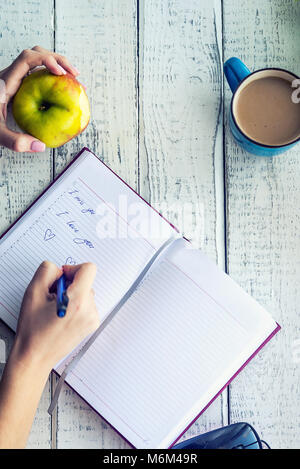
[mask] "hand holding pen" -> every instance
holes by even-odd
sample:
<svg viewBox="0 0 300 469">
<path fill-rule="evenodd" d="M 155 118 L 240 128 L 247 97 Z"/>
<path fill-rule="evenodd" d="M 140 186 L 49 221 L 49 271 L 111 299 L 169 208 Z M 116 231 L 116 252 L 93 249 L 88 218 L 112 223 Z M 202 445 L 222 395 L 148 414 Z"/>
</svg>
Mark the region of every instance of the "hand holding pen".
<svg viewBox="0 0 300 469">
<path fill-rule="evenodd" d="M 15 346 L 22 355 L 27 355 L 40 362 L 42 367 L 48 367 L 50 372 L 54 365 L 72 350 L 88 335 L 96 330 L 100 324 L 99 314 L 96 308 L 92 287 L 96 273 L 96 265 L 89 263 L 73 266 L 65 266 L 61 269 L 51 262 L 44 261 L 37 270 L 25 293 L 21 308 L 15 342 Z M 62 305 L 65 309 L 63 317 L 58 317 L 58 297 L 56 293 L 56 284 L 58 292 L 62 301 Z M 67 305 L 63 298 L 63 294 L 68 298 Z"/>
</svg>

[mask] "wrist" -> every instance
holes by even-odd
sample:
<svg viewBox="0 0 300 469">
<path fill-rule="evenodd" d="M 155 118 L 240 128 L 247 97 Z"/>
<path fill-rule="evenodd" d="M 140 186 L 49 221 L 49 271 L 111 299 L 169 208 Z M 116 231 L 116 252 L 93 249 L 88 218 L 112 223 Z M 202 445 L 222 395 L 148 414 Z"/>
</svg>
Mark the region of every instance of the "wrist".
<svg viewBox="0 0 300 469">
<path fill-rule="evenodd" d="M 9 362 L 13 363 L 13 366 L 26 370 L 28 372 L 36 373 L 43 378 L 47 378 L 50 373 L 52 369 L 52 365 L 47 361 L 42 359 L 40 355 L 29 347 L 25 347 L 21 340 L 16 336 L 9 358 Z"/>
</svg>

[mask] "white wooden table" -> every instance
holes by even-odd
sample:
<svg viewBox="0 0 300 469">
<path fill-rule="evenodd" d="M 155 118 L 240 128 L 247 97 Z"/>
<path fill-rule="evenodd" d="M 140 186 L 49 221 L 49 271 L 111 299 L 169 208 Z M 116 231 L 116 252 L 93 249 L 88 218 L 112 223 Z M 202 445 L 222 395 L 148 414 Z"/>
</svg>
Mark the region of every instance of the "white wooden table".
<svg viewBox="0 0 300 469">
<path fill-rule="evenodd" d="M 252 70 L 268 66 L 287 68 L 300 76 L 300 4 L 291 0 L 132 0 L 62 0 L 18 1 L 2 0 L 0 15 L 0 68 L 5 68 L 22 49 L 39 45 L 66 55 L 81 72 L 80 79 L 87 89 L 92 109 L 92 119 L 88 128 L 82 135 L 60 148 L 40 154 L 19 154 L 0 148 L 0 231 L 4 230 L 63 168 L 83 146 L 88 146 L 188 236 L 264 306 L 282 326 L 282 330 L 187 432 L 186 437 L 237 421 L 249 421 L 274 448 L 294 448 L 300 446 L 299 368 L 300 364 L 300 216 L 300 146 L 277 158 L 258 158 L 245 153 L 234 142 L 228 129 L 227 118 L 231 93 L 223 78 L 222 65 L 232 55 L 240 57 Z M 29 448 L 126 448 L 126 443 L 69 388 L 64 388 L 57 411 L 51 419 L 47 410 L 56 378 L 51 376 L 42 397 L 28 443 Z M 13 340 L 10 330 L 0 323 L 0 362 L 2 367 Z"/>
</svg>

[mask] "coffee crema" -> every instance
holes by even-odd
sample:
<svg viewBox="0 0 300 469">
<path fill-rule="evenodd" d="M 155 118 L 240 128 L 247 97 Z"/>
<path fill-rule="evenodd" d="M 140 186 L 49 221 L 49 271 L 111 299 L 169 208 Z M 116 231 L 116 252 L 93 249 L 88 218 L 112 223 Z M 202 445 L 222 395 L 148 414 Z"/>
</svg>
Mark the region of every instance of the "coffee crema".
<svg viewBox="0 0 300 469">
<path fill-rule="evenodd" d="M 292 94 L 294 90 L 291 86 L 291 82 L 283 78 L 277 77 L 264 77 L 253 80 L 240 91 L 235 105 L 234 114 L 237 124 L 245 135 L 251 139 L 261 144 L 272 146 L 278 146 L 290 143 L 300 137 L 300 103 L 294 103 L 292 100 Z"/>
</svg>

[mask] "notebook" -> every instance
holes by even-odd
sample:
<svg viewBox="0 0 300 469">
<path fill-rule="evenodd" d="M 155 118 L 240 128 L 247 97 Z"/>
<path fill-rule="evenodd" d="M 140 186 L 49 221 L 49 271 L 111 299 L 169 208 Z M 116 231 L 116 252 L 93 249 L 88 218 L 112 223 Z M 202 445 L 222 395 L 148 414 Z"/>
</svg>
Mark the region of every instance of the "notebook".
<svg viewBox="0 0 300 469">
<path fill-rule="evenodd" d="M 193 248 L 190 242 L 181 237 L 180 233 L 88 149 L 84 148 L 63 172 L 3 235 L 0 242 L 0 318 L 15 331 L 23 293 L 38 266 L 45 258 L 59 265 L 80 263 L 90 261 L 97 264 L 98 270 L 94 285 L 96 304 L 102 321 L 117 304 L 154 253 L 172 236 L 177 238 L 153 265 L 137 289 L 100 334 L 67 377 L 66 382 L 74 390 L 135 448 L 170 448 L 245 365 L 280 328 L 267 312 L 199 250 Z M 54 370 L 59 376 L 75 351 L 55 366 Z"/>
</svg>

